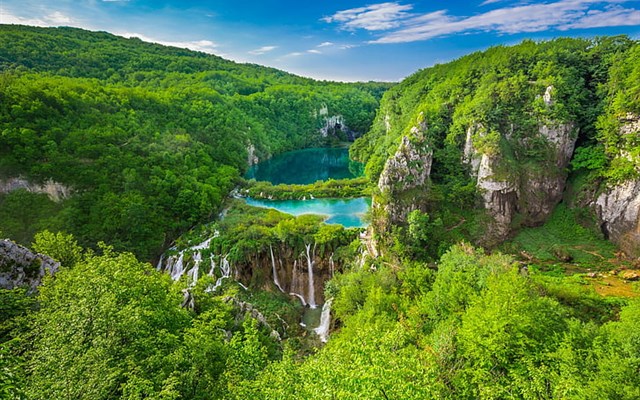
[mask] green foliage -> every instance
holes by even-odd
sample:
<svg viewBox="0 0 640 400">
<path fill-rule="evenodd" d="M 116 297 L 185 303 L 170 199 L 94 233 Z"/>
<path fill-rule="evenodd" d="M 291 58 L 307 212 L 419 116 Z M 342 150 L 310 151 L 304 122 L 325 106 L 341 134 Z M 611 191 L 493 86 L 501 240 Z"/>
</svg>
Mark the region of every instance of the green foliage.
<svg viewBox="0 0 640 400">
<path fill-rule="evenodd" d="M 19 244 L 28 245 L 36 233 L 45 229 L 55 229 L 58 225 L 56 218 L 61 206 L 53 202 L 44 194 L 38 194 L 29 192 L 23 189 L 19 189 L 6 194 L 0 194 L 0 228 L 5 236 L 11 238 Z"/>
<path fill-rule="evenodd" d="M 253 198 L 258 198 L 278 200 L 314 198 L 349 198 L 366 196 L 370 194 L 370 183 L 368 178 L 362 178 L 320 181 L 312 184 L 304 185 L 287 184 L 273 185 L 268 182 L 262 182 L 248 181 L 243 193 Z"/>
<path fill-rule="evenodd" d="M 83 250 L 77 243 L 72 235 L 61 232 L 53 233 L 46 230 L 36 234 L 32 246 L 33 250 L 46 255 L 61 263 L 62 266 L 71 267 L 73 266 L 81 260 Z"/>
<path fill-rule="evenodd" d="M 44 229 L 71 232 L 85 248 L 101 241 L 109 242 L 115 249 L 130 251 L 149 261 L 178 236 L 198 223 L 207 221 L 220 210 L 221 204 L 247 167 L 247 148 L 251 145 L 261 159 L 285 151 L 325 143 L 319 132 L 326 116 L 341 114 L 352 131 L 335 133 L 339 135 L 361 135 L 369 128 L 382 93 L 390 85 L 373 83 L 347 84 L 315 81 L 257 65 L 237 64 L 211 55 L 71 28 L 48 29 L 6 25 L 0 27 L 0 174 L 6 176 L 21 175 L 32 181 L 41 182 L 52 179 L 73 189 L 72 198 L 58 204 L 48 201 L 44 195 L 11 193 L 0 199 L 0 229 L 17 241 L 28 245 L 36 232 Z"/>
</svg>

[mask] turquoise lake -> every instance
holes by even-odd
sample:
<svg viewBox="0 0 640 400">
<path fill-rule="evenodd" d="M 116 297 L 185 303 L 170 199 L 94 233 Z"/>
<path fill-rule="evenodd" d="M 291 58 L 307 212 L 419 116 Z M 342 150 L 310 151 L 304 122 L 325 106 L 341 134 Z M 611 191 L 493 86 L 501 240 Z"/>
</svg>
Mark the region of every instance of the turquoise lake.
<svg viewBox="0 0 640 400">
<path fill-rule="evenodd" d="M 365 227 L 369 224 L 364 221 L 363 217 L 370 207 L 372 201 L 368 198 L 338 199 L 333 198 L 301 200 L 260 200 L 249 198 L 246 199 L 247 204 L 256 207 L 273 208 L 279 211 L 297 216 L 304 214 L 317 214 L 324 215 L 328 217 L 325 222 L 331 224 L 340 224 L 348 228 L 355 227 Z"/>
<path fill-rule="evenodd" d="M 309 184 L 320 180 L 353 178 L 361 175 L 361 164 L 350 161 L 347 148 L 320 148 L 318 149 L 307 149 L 284 153 L 251 168 L 245 177 L 277 184 Z M 346 199 L 330 198 L 299 200 L 262 200 L 246 198 L 247 204 L 258 207 L 271 208 L 296 216 L 304 214 L 317 214 L 327 216 L 325 222 L 331 224 L 340 224 L 348 228 L 357 227 L 366 227 L 369 223 L 364 221 L 364 216 L 370 208 L 371 204 L 370 198 L 358 198 Z"/>
<path fill-rule="evenodd" d="M 362 175 L 362 167 L 360 163 L 354 162 L 349 159 L 348 148 L 312 148 L 283 153 L 251 167 L 247 173 L 245 178 L 271 182 L 275 185 L 280 184 L 309 184 L 320 180 L 354 178 Z"/>
</svg>

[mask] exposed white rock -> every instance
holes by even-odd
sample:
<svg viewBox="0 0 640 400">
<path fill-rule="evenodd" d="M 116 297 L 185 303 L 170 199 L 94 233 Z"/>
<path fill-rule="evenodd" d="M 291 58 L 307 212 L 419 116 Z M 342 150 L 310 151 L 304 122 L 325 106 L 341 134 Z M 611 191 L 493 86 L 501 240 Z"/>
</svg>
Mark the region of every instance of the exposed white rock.
<svg viewBox="0 0 640 400">
<path fill-rule="evenodd" d="M 480 133 L 484 131 L 484 130 L 481 124 L 473 124 L 467 129 L 465 143 L 463 151 L 463 162 L 469 165 L 471 169 L 471 175 L 477 178 L 481 162 L 482 155 L 478 153 L 473 144 L 473 136 L 476 132 Z"/>
<path fill-rule="evenodd" d="M 255 154 L 255 147 L 250 141 L 247 147 L 247 149 L 248 159 L 247 157 L 248 166 L 250 167 L 256 164 L 260 161 L 258 157 Z"/>
<path fill-rule="evenodd" d="M 59 263 L 45 255 L 35 253 L 23 246 L 19 245 L 8 239 L 0 240 L 0 288 L 7 289 L 12 289 L 22 286 L 28 286 L 33 292 L 41 282 L 42 278 L 47 274 L 53 275 L 61 267 Z"/>
<path fill-rule="evenodd" d="M 395 154 L 386 161 L 383 171 L 379 179 L 378 186 L 382 192 L 388 191 L 393 193 L 402 191 L 424 185 L 429 177 L 432 163 L 432 151 L 424 141 L 415 144 L 406 136 L 404 136 Z"/>
<path fill-rule="evenodd" d="M 636 257 L 640 257 L 640 180 L 632 180 L 610 188 L 598 196 L 595 202 L 595 209 L 600 221 L 603 233 L 611 240 L 619 245 L 621 249 L 630 256 Z"/>
<path fill-rule="evenodd" d="M 72 192 L 71 188 L 50 179 L 41 184 L 34 183 L 20 177 L 13 177 L 15 178 L 0 179 L 0 193 L 8 193 L 15 190 L 21 189 L 25 189 L 29 192 L 47 194 L 52 201 L 59 202 L 69 197 Z"/>
<path fill-rule="evenodd" d="M 543 100 L 546 105 L 549 106 L 553 105 L 552 93 L 554 88 L 551 84 L 550 86 L 547 87 L 543 96 Z"/>
<path fill-rule="evenodd" d="M 385 113 L 384 122 L 383 120 L 384 124 L 386 133 L 389 133 L 391 129 L 391 126 L 390 117 L 388 113 L 386 115 Z"/>
<path fill-rule="evenodd" d="M 622 124 L 620 128 L 620 135 L 627 135 L 636 133 L 640 133 L 640 115 L 636 115 L 632 113 L 627 113 L 624 118 L 621 119 Z"/>
</svg>

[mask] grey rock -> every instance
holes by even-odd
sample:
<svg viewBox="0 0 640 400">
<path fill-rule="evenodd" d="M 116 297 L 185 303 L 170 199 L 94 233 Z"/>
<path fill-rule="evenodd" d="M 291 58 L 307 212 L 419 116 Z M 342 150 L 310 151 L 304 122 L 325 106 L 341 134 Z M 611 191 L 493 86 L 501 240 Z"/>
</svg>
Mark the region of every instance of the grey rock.
<svg viewBox="0 0 640 400">
<path fill-rule="evenodd" d="M 8 239 L 0 240 L 0 288 L 9 289 L 25 286 L 29 287 L 30 291 L 35 291 L 46 274 L 52 275 L 56 273 L 61 264 L 45 255 L 35 253 L 23 246 L 19 245 Z"/>
</svg>

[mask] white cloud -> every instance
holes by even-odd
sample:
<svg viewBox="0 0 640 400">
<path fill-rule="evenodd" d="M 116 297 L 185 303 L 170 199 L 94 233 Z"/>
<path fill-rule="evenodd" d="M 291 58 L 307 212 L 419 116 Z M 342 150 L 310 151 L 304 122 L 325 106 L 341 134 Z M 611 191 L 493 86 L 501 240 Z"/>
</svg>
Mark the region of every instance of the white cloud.
<svg viewBox="0 0 640 400">
<path fill-rule="evenodd" d="M 127 32 L 125 33 L 114 33 L 114 34 L 125 37 L 130 38 L 135 37 L 147 42 L 155 43 L 173 47 L 186 48 L 191 50 L 214 54 L 218 45 L 210 40 L 182 41 L 167 41 L 155 39 L 140 33 L 131 33 Z"/>
<path fill-rule="evenodd" d="M 640 10 L 630 9 L 625 9 L 617 6 L 616 8 L 603 11 L 595 10 L 588 13 L 583 17 L 573 23 L 560 27 L 561 30 L 604 27 L 611 26 L 627 26 L 640 25 Z"/>
<path fill-rule="evenodd" d="M 309 49 L 311 50 L 307 50 L 307 53 L 314 54 L 322 54 L 322 52 L 318 50 L 314 49 Z"/>
<path fill-rule="evenodd" d="M 259 48 L 248 52 L 249 54 L 256 55 L 261 55 L 272 51 L 278 47 L 276 46 L 264 46 Z"/>
<path fill-rule="evenodd" d="M 332 42 L 327 41 L 322 43 L 317 46 L 318 48 L 332 46 L 335 44 Z"/>
<path fill-rule="evenodd" d="M 465 34 L 477 32 L 492 32 L 500 34 L 511 34 L 527 32 L 536 32 L 553 29 L 560 30 L 614 26 L 640 25 L 640 10 L 616 6 L 612 8 L 612 4 L 620 4 L 628 1 L 622 0 L 562 0 L 553 2 L 502 7 L 467 17 L 450 15 L 446 9 L 423 14 L 408 12 L 413 9 L 413 5 L 403 5 L 395 1 L 337 12 L 333 16 L 324 18 L 324 21 L 338 23 L 344 29 L 354 29 L 358 28 L 370 31 L 386 31 L 370 43 L 401 43 L 425 40 L 455 34 Z M 483 4 L 495 3 L 500 0 L 487 0 Z M 379 14 L 371 15 L 378 10 L 387 10 Z"/>
<path fill-rule="evenodd" d="M 371 31 L 387 30 L 401 26 L 403 20 L 411 16 L 407 11 L 411 10 L 414 7 L 410 5 L 402 5 L 396 2 L 387 2 L 363 7 L 340 11 L 331 16 L 322 18 L 322 20 L 328 23 L 336 22 L 341 24 L 342 28 L 348 30 L 363 29 Z"/>
<path fill-rule="evenodd" d="M 59 11 L 55 11 L 39 18 L 26 18 L 11 14 L 5 9 L 0 7 L 0 23 L 5 24 L 28 25 L 32 26 L 47 27 L 73 24 L 75 20 Z"/>
</svg>

